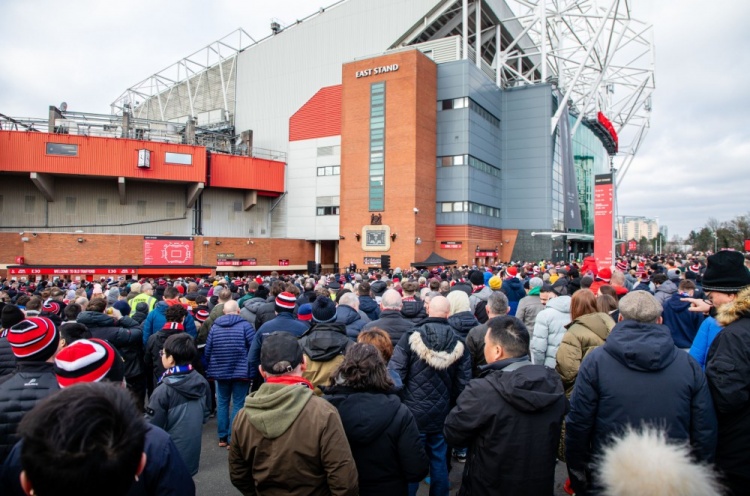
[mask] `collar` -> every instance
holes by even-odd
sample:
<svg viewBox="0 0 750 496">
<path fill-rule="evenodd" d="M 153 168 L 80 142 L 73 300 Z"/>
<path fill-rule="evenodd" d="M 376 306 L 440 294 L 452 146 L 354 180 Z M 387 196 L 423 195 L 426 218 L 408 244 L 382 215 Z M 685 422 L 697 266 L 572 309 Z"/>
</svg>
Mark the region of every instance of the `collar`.
<svg viewBox="0 0 750 496">
<path fill-rule="evenodd" d="M 167 330 L 184 331 L 184 327 L 182 323 L 172 322 L 166 322 L 164 326 L 163 325 L 162 330 Z"/>
<path fill-rule="evenodd" d="M 484 289 L 485 285 L 477 285 L 473 286 L 473 294 L 481 291 Z"/>
<path fill-rule="evenodd" d="M 280 376 L 269 376 L 265 378 L 265 382 L 272 384 L 280 384 L 289 386 L 292 385 L 298 385 L 306 387 L 314 391 L 314 386 L 310 382 L 301 376 L 283 375 Z"/>
<path fill-rule="evenodd" d="M 510 358 L 493 362 L 487 365 L 480 367 L 481 373 L 483 375 L 493 371 L 504 371 L 509 372 L 523 366 L 532 364 L 528 356 L 522 356 L 520 357 Z"/>
<path fill-rule="evenodd" d="M 193 368 L 191 364 L 184 365 L 177 365 L 166 370 L 159 379 L 159 383 L 161 383 L 165 377 L 173 375 L 186 374 L 192 372 Z"/>
</svg>

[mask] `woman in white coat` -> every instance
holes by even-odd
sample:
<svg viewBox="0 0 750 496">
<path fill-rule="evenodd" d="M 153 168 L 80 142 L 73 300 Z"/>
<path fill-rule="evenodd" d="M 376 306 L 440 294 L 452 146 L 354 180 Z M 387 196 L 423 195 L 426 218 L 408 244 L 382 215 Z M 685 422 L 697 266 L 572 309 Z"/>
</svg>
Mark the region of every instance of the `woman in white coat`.
<svg viewBox="0 0 750 496">
<path fill-rule="evenodd" d="M 571 322 L 570 306 L 571 296 L 557 296 L 550 285 L 545 284 L 540 295 L 542 300 L 549 296 L 545 308 L 537 316 L 530 344 L 531 357 L 533 362 L 554 369 L 556 365 L 556 354 L 566 330 L 565 326 Z"/>
</svg>

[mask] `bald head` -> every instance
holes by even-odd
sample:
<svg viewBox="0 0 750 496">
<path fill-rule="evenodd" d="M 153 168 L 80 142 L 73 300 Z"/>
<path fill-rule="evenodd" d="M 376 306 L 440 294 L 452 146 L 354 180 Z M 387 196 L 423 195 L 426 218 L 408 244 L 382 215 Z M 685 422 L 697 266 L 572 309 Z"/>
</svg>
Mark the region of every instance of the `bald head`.
<svg viewBox="0 0 750 496">
<path fill-rule="evenodd" d="M 240 311 L 238 303 L 234 300 L 230 300 L 225 303 L 224 302 L 223 311 L 224 315 L 232 314 L 236 314 Z"/>
<path fill-rule="evenodd" d="M 435 296 L 430 299 L 429 305 L 428 316 L 430 317 L 443 318 L 447 318 L 449 314 L 450 310 L 450 304 L 447 298 L 443 296 Z"/>
<path fill-rule="evenodd" d="M 386 310 L 401 310 L 403 306 L 402 299 L 401 295 L 395 290 L 391 289 L 385 291 L 382 297 L 381 302 L 381 309 Z"/>
</svg>

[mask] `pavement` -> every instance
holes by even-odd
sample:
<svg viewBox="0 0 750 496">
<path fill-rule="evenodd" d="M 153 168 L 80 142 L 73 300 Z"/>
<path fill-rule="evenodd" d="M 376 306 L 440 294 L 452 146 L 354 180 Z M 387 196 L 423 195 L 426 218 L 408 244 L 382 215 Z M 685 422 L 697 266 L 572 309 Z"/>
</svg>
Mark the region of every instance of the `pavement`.
<svg viewBox="0 0 750 496">
<path fill-rule="evenodd" d="M 200 465 L 200 469 L 194 478 L 197 495 L 223 496 L 227 495 L 236 496 L 242 494 L 230 483 L 228 468 L 228 449 L 218 447 L 217 423 L 215 418 L 211 418 L 203 428 Z M 451 496 L 458 494 L 464 464 L 454 462 L 450 474 Z M 564 463 L 558 462 L 556 471 L 554 496 L 565 496 L 562 486 L 567 476 Z M 429 486 L 422 481 L 417 496 L 429 496 Z"/>
</svg>

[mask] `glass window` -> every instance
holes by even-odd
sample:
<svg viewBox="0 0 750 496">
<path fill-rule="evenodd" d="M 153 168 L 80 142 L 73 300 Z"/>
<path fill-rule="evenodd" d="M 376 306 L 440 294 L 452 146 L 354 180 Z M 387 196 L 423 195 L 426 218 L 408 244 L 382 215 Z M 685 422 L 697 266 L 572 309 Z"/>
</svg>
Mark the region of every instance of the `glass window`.
<svg viewBox="0 0 750 496">
<path fill-rule="evenodd" d="M 453 211 L 458 212 L 464 211 L 463 210 L 463 202 L 454 202 L 453 207 Z"/>
<path fill-rule="evenodd" d="M 443 213 L 447 213 L 452 212 L 452 203 L 446 202 L 445 202 L 441 204 L 441 210 Z"/>
</svg>

